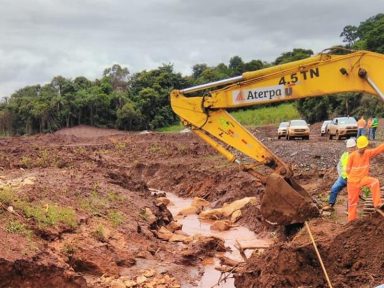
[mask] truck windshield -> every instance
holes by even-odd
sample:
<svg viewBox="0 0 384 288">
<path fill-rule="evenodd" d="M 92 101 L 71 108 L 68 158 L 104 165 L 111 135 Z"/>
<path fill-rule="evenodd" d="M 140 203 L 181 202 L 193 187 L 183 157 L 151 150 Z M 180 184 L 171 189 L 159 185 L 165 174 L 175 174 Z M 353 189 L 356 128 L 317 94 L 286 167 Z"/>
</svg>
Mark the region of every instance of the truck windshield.
<svg viewBox="0 0 384 288">
<path fill-rule="evenodd" d="M 307 126 L 307 124 L 305 120 L 292 120 L 291 122 L 291 126 Z"/>
<path fill-rule="evenodd" d="M 347 117 L 343 118 L 338 118 L 338 123 L 339 125 L 350 124 L 356 124 L 356 120 L 352 117 Z"/>
</svg>

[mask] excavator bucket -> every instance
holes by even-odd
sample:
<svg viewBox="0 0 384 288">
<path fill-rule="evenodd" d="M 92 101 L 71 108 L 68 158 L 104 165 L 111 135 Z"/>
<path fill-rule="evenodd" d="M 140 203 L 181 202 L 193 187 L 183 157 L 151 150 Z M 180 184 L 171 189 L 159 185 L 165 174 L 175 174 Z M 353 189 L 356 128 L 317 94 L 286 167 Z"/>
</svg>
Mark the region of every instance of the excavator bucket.
<svg viewBox="0 0 384 288">
<path fill-rule="evenodd" d="M 261 213 L 266 220 L 282 225 L 287 225 L 297 223 L 302 223 L 311 218 L 319 216 L 319 210 L 306 190 L 302 187 L 292 178 L 287 179 L 273 172 L 267 179 L 266 183 L 266 187 L 261 204 Z"/>
</svg>

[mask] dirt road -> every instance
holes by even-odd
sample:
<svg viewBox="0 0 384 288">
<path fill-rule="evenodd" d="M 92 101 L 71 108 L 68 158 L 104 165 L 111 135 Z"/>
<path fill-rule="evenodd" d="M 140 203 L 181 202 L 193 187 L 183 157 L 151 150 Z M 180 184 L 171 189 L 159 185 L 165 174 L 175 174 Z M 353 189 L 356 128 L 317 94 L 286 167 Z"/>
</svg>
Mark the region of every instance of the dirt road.
<svg viewBox="0 0 384 288">
<path fill-rule="evenodd" d="M 142 287 L 151 281 L 161 287 L 193 287 L 201 275 L 190 272 L 197 268 L 198 272 L 205 254 L 200 251 L 196 262 L 186 264 L 184 251 L 197 252 L 187 245 L 160 240 L 156 231 L 173 221 L 166 208 L 158 205 L 149 188 L 170 191 L 182 197 L 200 197 L 210 201 L 212 209 L 244 197 L 260 197 L 264 188 L 258 181 L 225 160 L 191 133 L 129 133 L 85 127 L 77 127 L 52 134 L 0 139 L 0 200 L 1 204 L 0 245 L 0 287 Z M 337 213 L 311 222 L 313 232 L 319 243 L 319 248 L 336 287 L 372 287 L 384 282 L 384 247 L 381 243 L 384 228 L 381 216 L 374 215 L 345 226 L 345 190 L 339 199 Z M 283 229 L 269 226 L 261 219 L 256 206 L 246 206 L 238 223 L 245 225 L 261 235 L 275 235 L 276 244 L 262 253 L 254 253 L 243 268 L 236 272 L 235 287 L 325 287 L 325 282 L 313 250 L 303 229 L 290 243 L 282 242 Z M 293 140 L 277 140 L 274 126 L 256 128 L 252 132 L 285 161 L 292 163 L 298 181 L 320 202 L 324 202 L 330 187 L 336 176 L 336 163 L 345 146 L 343 141 L 330 141 L 313 133 L 309 141 Z M 373 174 L 384 180 L 384 172 L 379 159 L 374 162 Z M 150 220 L 149 209 L 155 218 Z"/>
</svg>

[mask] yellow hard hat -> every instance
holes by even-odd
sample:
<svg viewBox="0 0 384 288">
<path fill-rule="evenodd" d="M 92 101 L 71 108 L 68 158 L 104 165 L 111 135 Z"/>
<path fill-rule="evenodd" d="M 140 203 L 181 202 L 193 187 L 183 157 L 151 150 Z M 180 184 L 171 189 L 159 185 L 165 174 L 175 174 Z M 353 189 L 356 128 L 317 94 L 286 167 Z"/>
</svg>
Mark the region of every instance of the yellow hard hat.
<svg viewBox="0 0 384 288">
<path fill-rule="evenodd" d="M 367 137 L 363 135 L 357 138 L 357 143 L 356 145 L 358 149 L 359 147 L 359 149 L 367 147 L 369 142 Z"/>
</svg>

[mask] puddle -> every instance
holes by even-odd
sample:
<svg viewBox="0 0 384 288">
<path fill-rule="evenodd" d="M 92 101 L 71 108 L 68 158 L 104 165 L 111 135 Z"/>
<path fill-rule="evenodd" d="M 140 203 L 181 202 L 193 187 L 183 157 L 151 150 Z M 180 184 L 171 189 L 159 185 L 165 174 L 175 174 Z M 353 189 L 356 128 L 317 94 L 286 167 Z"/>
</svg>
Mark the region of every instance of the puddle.
<svg viewBox="0 0 384 288">
<path fill-rule="evenodd" d="M 242 261 L 243 259 L 235 246 L 238 242 L 242 246 L 248 246 L 267 247 L 271 244 L 271 240 L 258 238 L 256 234 L 245 227 L 240 226 L 234 227 L 227 231 L 219 231 L 211 230 L 210 227 L 213 222 L 211 221 L 201 221 L 198 217 L 198 215 L 189 215 L 184 217 L 178 214 L 178 212 L 192 204 L 192 199 L 183 199 L 169 192 L 165 192 L 168 198 L 172 203 L 167 207 L 174 217 L 182 226 L 182 231 L 190 235 L 199 234 L 206 236 L 214 236 L 220 238 L 225 241 L 225 246 L 230 248 L 230 251 L 221 254 L 236 261 Z M 215 258 L 206 260 L 204 264 L 204 273 L 199 283 L 194 287 L 208 288 L 206 287 L 225 288 L 234 288 L 234 279 L 231 277 L 226 278 L 226 282 L 221 282 L 219 286 L 217 284 L 222 272 L 216 270 L 214 266 L 219 266 L 219 260 Z M 253 250 L 247 249 L 245 253 L 248 258 L 252 254 Z M 154 192 L 164 192 L 153 189 L 150 190 Z"/>
</svg>

